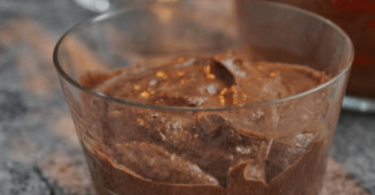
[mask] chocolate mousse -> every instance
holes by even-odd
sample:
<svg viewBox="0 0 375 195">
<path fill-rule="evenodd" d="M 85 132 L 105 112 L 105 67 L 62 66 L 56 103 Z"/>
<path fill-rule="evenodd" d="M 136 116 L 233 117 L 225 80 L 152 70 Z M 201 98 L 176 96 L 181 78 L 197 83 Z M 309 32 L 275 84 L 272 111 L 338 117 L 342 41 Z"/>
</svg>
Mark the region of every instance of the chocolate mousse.
<svg viewBox="0 0 375 195">
<path fill-rule="evenodd" d="M 267 129 L 255 129 L 261 126 L 276 126 L 274 120 L 287 116 L 286 109 L 270 107 L 264 110 L 253 105 L 282 99 L 305 92 L 329 80 L 330 76 L 306 66 L 247 60 L 232 53 L 210 57 L 181 57 L 163 65 L 147 66 L 138 65 L 111 72 L 91 72 L 82 76 L 81 81 L 82 85 L 106 96 L 129 102 L 125 104 L 86 94 L 80 94 L 85 103 L 82 108 L 86 122 L 79 122 L 79 135 L 83 140 L 83 146 L 95 188 L 100 195 L 199 195 L 315 195 L 319 194 L 328 154 L 330 140 L 326 133 L 327 129 L 314 123 L 315 118 L 311 117 L 309 125 L 290 124 L 291 129 L 301 128 L 297 131 L 277 131 L 269 133 Z M 311 109 L 316 116 L 325 112 L 326 106 L 317 106 L 311 103 Z"/>
</svg>

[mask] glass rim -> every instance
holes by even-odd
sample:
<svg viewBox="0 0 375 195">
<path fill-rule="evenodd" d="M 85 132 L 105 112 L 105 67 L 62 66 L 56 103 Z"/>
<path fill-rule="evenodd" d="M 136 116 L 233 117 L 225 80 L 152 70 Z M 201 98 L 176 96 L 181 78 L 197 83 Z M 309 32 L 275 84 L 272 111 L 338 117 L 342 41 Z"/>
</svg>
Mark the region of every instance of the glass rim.
<svg viewBox="0 0 375 195">
<path fill-rule="evenodd" d="M 351 68 L 354 58 L 354 47 L 353 43 L 345 31 L 336 24 L 330 20 L 313 12 L 289 5 L 277 2 L 267 2 L 255 0 L 252 2 L 267 4 L 284 9 L 287 9 L 307 15 L 316 19 L 330 26 L 338 32 L 349 44 L 350 53 L 344 68 L 335 76 L 326 82 L 308 90 L 294 95 L 279 99 L 257 103 L 251 103 L 241 106 L 228 106 L 206 107 L 195 107 L 173 106 L 169 106 L 149 104 L 144 104 L 110 96 L 88 88 L 82 85 L 68 74 L 60 64 L 59 55 L 60 47 L 66 38 L 77 29 L 87 24 L 94 23 L 106 20 L 118 15 L 124 14 L 137 8 L 137 6 L 123 8 L 118 10 L 105 13 L 89 18 L 78 23 L 65 32 L 57 42 L 53 51 L 53 63 L 59 75 L 60 76 L 71 85 L 79 90 L 109 101 L 114 101 L 112 102 L 133 106 L 154 109 L 182 111 L 220 111 L 250 108 L 258 108 L 290 101 L 293 100 L 298 99 L 313 93 L 331 85 L 345 75 Z M 171 4 L 169 1 L 164 3 L 157 3 L 160 4 Z M 172 4 L 178 4 L 177 2 Z"/>
</svg>

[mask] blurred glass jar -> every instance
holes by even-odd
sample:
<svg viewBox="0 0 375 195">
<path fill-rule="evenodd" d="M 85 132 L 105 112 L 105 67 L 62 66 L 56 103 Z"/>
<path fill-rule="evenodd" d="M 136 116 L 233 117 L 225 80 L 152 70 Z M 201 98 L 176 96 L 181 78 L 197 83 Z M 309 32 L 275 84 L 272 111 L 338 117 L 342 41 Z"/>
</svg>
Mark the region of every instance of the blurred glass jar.
<svg viewBox="0 0 375 195">
<path fill-rule="evenodd" d="M 72 0 L 74 1 L 79 5 L 84 8 L 91 11 L 99 13 L 101 13 L 109 11 L 118 9 L 125 6 L 134 6 L 134 4 L 138 3 L 146 3 L 163 2 L 161 3 L 170 2 L 177 2 L 181 0 Z"/>
<path fill-rule="evenodd" d="M 309 10 L 319 14 L 331 20 L 336 23 L 348 33 L 355 46 L 356 54 L 347 91 L 349 94 L 372 98 L 375 99 L 375 0 L 264 0 L 267 1 L 285 3 Z M 237 0 L 238 7 L 241 7 L 241 3 L 246 0 Z"/>
</svg>

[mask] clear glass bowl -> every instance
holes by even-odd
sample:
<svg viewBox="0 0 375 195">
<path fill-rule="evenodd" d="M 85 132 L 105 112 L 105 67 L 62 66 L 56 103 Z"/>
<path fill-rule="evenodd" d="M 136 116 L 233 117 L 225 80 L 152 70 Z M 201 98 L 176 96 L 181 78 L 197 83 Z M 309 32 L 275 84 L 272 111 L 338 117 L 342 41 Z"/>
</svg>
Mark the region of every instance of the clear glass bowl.
<svg viewBox="0 0 375 195">
<path fill-rule="evenodd" d="M 239 6 L 232 1 L 218 1 L 187 1 L 183 3 L 160 3 L 144 6 L 128 7 L 122 10 L 101 15 L 79 24 L 66 33 L 57 44 L 54 53 L 54 61 L 65 96 L 82 146 L 95 188 L 100 195 L 152 194 L 175 195 L 199 194 L 204 195 L 242 195 L 246 194 L 259 195 L 316 195 L 320 193 L 332 138 L 337 123 L 353 57 L 353 46 L 347 35 L 332 22 L 315 14 L 282 4 L 257 1 L 245 1 Z M 106 95 L 82 85 L 79 80 L 89 72 L 105 72 L 139 64 L 162 64 L 178 57 L 186 55 L 210 55 L 231 50 L 240 50 L 244 49 L 248 59 L 297 64 L 323 71 L 332 76 L 330 80 L 317 87 L 296 95 L 272 101 L 240 106 L 202 108 L 196 107 L 174 107 L 142 104 Z M 207 118 L 218 117 L 229 125 L 222 127 L 224 136 L 228 132 L 248 141 L 243 145 L 234 148 L 230 143 L 230 138 L 225 138 L 223 144 L 198 147 L 197 136 L 190 134 L 202 116 Z M 238 161 L 232 161 L 246 151 L 252 154 Z M 157 175 L 164 179 L 155 180 L 146 176 L 150 174 Z M 163 147 L 155 146 L 161 139 L 167 139 Z M 190 179 L 181 181 L 181 175 L 188 175 Z M 195 159 L 194 163 L 185 161 L 186 158 Z M 215 178 L 220 181 L 220 185 L 214 182 Z M 184 137 L 179 132 L 183 132 L 188 135 Z M 167 131 L 171 134 L 159 134 Z M 208 121 L 213 126 L 217 123 Z M 228 152 L 223 156 L 222 151 Z"/>
</svg>

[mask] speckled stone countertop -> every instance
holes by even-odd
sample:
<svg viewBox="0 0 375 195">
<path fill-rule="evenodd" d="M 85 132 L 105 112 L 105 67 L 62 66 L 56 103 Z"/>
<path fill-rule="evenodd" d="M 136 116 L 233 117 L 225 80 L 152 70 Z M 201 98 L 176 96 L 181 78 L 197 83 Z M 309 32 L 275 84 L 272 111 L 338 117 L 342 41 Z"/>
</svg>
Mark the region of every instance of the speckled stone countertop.
<svg viewBox="0 0 375 195">
<path fill-rule="evenodd" d="M 66 30 L 79 21 L 95 15 L 79 7 L 71 0 L 0 0 L 0 195 L 85 195 L 94 194 L 77 137 L 52 64 L 52 52 L 54 45 L 58 39 Z M 375 194 L 375 115 L 371 115 L 343 112 L 336 133 L 331 154 L 334 160 L 330 160 L 323 194 L 331 195 L 336 194 Z"/>
</svg>

